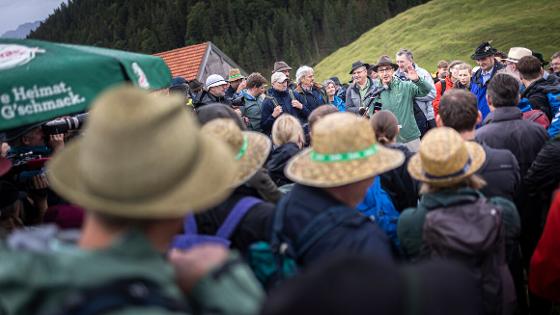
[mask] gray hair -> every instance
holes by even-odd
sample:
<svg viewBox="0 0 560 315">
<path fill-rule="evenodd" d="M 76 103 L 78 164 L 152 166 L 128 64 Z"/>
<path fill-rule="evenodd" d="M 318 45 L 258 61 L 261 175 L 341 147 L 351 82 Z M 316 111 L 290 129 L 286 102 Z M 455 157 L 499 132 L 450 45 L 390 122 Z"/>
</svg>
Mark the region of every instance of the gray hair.
<svg viewBox="0 0 560 315">
<path fill-rule="evenodd" d="M 301 82 L 301 78 L 309 74 L 310 73 L 314 73 L 314 69 L 306 65 L 302 65 L 304 66 L 299 67 L 296 72 L 296 82 L 299 83 Z"/>
<path fill-rule="evenodd" d="M 329 79 L 326 80 L 322 83 L 324 84 L 322 84 L 325 89 L 326 89 L 329 84 L 333 84 L 335 87 L 336 89 L 336 84 L 333 80 Z"/>
<path fill-rule="evenodd" d="M 399 56 L 405 55 L 406 56 L 408 60 L 413 61 L 413 55 L 412 51 L 404 48 L 401 48 L 396 54 L 397 58 Z"/>
</svg>

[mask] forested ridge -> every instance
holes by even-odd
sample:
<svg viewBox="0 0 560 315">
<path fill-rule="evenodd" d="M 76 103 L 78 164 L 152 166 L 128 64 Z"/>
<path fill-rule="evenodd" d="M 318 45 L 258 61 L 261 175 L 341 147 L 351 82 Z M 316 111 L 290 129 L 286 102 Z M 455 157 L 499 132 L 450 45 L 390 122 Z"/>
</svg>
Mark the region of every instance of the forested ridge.
<svg viewBox="0 0 560 315">
<path fill-rule="evenodd" d="M 353 41 L 366 31 L 412 6 L 422 3 L 427 0 L 284 0 L 278 1 L 256 0 L 209 1 L 191 0 L 168 0 L 146 1 L 122 0 L 70 0 L 67 4 L 63 4 L 27 37 L 60 42 L 90 45 L 147 53 L 155 53 L 210 40 L 248 71 L 259 71 L 268 74 L 274 60 L 283 59 L 293 66 L 316 63 L 333 51 Z"/>
</svg>

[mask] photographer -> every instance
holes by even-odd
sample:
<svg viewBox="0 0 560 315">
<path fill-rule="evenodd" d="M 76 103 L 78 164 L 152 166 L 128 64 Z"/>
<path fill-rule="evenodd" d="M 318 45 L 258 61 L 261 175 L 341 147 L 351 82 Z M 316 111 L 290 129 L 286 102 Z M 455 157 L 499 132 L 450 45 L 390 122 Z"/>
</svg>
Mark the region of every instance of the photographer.
<svg viewBox="0 0 560 315">
<path fill-rule="evenodd" d="M 10 147 L 6 155 L 13 165 L 12 169 L 5 177 L 6 182 L 13 186 L 18 192 L 17 196 L 20 210 L 11 212 L 15 216 L 10 216 L 11 220 L 16 216 L 25 225 L 41 224 L 49 205 L 60 203 L 60 198 L 49 190 L 49 183 L 46 176 L 44 164 L 51 155 L 61 150 L 65 145 L 65 140 L 72 130 L 79 128 L 88 114 L 82 114 L 74 117 L 63 117 L 44 123 L 34 124 L 9 130 L 6 134 L 6 138 Z M 3 143 L 3 153 L 5 148 Z"/>
</svg>

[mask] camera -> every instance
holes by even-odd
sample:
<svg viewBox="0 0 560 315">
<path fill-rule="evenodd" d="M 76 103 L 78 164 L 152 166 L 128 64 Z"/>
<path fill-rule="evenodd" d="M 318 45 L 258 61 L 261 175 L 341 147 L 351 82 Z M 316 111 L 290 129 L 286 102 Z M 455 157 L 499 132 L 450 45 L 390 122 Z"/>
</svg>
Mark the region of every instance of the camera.
<svg viewBox="0 0 560 315">
<path fill-rule="evenodd" d="M 43 130 L 43 132 L 47 135 L 60 134 L 65 133 L 70 130 L 80 129 L 83 124 L 87 119 L 89 113 L 84 113 L 75 116 L 69 117 L 60 118 L 47 122 L 41 126 Z"/>
</svg>

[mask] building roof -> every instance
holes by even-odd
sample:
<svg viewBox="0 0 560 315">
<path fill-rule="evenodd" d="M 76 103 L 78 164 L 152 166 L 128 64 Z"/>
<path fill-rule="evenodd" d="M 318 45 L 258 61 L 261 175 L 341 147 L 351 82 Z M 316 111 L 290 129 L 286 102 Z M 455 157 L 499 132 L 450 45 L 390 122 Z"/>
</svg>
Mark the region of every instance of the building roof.
<svg viewBox="0 0 560 315">
<path fill-rule="evenodd" d="M 171 71 L 173 77 L 180 76 L 190 81 L 191 80 L 197 78 L 205 56 L 207 52 L 210 42 L 206 42 L 204 43 L 188 46 L 154 54 L 154 55 L 162 58 L 168 66 Z"/>
</svg>

